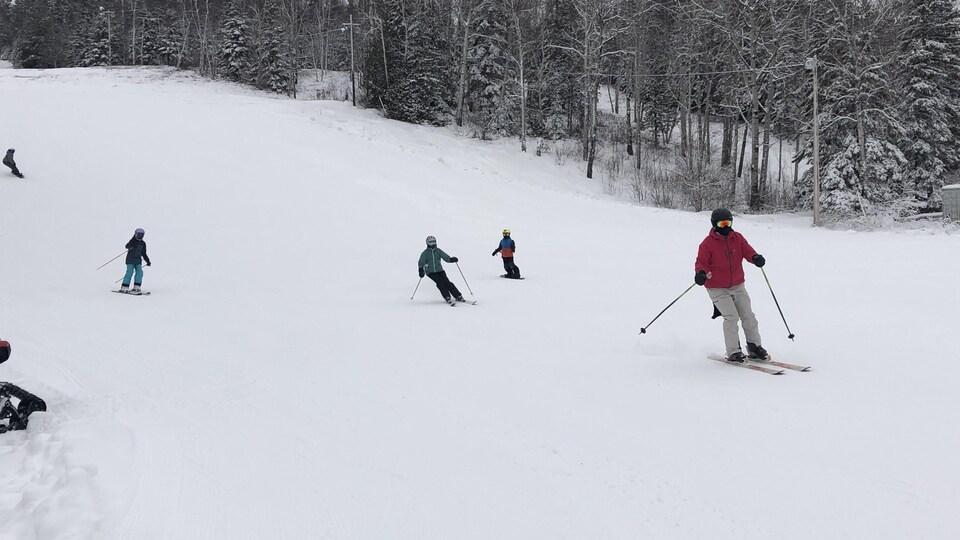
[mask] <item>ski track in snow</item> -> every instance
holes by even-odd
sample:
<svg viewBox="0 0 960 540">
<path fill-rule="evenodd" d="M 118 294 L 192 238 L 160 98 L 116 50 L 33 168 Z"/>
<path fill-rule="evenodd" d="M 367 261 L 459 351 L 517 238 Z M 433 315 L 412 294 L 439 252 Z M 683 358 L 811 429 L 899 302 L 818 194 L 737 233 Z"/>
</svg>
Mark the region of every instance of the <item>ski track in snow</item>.
<svg viewBox="0 0 960 540">
<path fill-rule="evenodd" d="M 955 338 L 959 235 L 937 228 L 867 233 L 812 230 L 805 215 L 737 216 L 735 225 L 768 260 L 766 270 L 798 341 L 790 343 L 760 272 L 747 264 L 747 282 L 768 350 L 784 362 L 811 364 L 815 371 L 772 377 L 706 360 L 722 343 L 704 290 L 694 289 L 640 336 L 639 328 L 691 283 L 696 246 L 707 231 L 707 215 L 639 207 L 604 196 L 602 186 L 545 157 L 519 153 L 516 142 L 482 143 L 439 129 L 392 122 L 344 103 L 292 101 L 170 69 L 0 70 L 0 101 L 11 104 L 0 144 L 15 145 L 26 181 L 0 175 L 0 293 L 0 328 L 15 350 L 0 376 L 46 399 L 49 411 L 33 415 L 28 430 L 0 435 L 0 539 L 32 539 L 476 538 L 953 539 L 960 528 L 956 412 L 956 360 L 944 353 Z M 461 263 L 444 269 L 476 308 L 449 310 L 426 278 L 413 299 L 415 261 L 428 234 Z M 145 228 L 153 266 L 144 269 L 149 298 L 108 293 L 124 269 L 120 260 L 97 272 L 139 225 Z M 501 258 L 490 256 L 505 225 L 513 230 L 524 282 L 504 281 Z"/>
</svg>

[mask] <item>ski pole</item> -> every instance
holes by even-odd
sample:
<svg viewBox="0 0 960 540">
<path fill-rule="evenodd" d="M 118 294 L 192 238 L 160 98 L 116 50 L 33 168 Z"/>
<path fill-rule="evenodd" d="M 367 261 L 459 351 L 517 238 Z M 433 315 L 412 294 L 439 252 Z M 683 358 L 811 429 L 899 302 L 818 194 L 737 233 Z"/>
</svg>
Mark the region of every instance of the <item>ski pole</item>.
<svg viewBox="0 0 960 540">
<path fill-rule="evenodd" d="M 422 281 L 423 277 L 419 277 L 421 278 L 419 279 L 416 287 L 411 297 L 411 300 L 413 300 L 416 293 L 419 287 L 419 285 Z"/>
<path fill-rule="evenodd" d="M 116 256 L 100 266 L 95 270 L 98 270 L 102 268 L 111 262 L 115 260 L 126 253 L 128 252 L 125 250 Z"/>
<path fill-rule="evenodd" d="M 780 307 L 771 285 L 763 267 L 759 267 L 763 275 L 780 314 L 783 321 L 788 332 L 788 338 L 793 340 L 795 336 L 790 330 L 786 320 Z"/>
<path fill-rule="evenodd" d="M 695 283 L 689 287 L 674 300 L 661 311 L 654 319 L 650 321 L 646 327 L 641 328 L 640 334 L 646 334 L 646 329 L 650 326 L 666 311 L 675 303 L 694 287 L 697 284 Z"/>
<path fill-rule="evenodd" d="M 468 287 L 468 291 L 469 291 L 472 297 L 474 294 L 467 281 L 462 271 L 459 266 L 459 265 L 458 261 L 456 264 L 467 287 Z"/>
</svg>

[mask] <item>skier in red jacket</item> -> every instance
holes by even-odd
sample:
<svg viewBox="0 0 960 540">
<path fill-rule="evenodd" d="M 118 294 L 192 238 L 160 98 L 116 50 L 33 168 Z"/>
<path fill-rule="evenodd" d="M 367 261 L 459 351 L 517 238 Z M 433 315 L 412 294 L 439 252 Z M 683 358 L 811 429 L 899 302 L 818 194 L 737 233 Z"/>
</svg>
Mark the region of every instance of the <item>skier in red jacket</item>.
<svg viewBox="0 0 960 540">
<path fill-rule="evenodd" d="M 733 216 L 729 209 L 720 208 L 713 211 L 711 215 L 712 228 L 708 235 L 700 244 L 695 265 L 695 281 L 697 285 L 705 286 L 717 312 L 724 318 L 723 328 L 727 361 L 743 363 L 746 357 L 740 347 L 738 321 L 742 321 L 749 357 L 764 360 L 768 359 L 768 352 L 762 347 L 757 320 L 751 308 L 751 300 L 744 286 L 745 278 L 741 262 L 746 259 L 759 267 L 764 266 L 765 260 L 747 241 L 744 236 L 732 230 Z"/>
</svg>

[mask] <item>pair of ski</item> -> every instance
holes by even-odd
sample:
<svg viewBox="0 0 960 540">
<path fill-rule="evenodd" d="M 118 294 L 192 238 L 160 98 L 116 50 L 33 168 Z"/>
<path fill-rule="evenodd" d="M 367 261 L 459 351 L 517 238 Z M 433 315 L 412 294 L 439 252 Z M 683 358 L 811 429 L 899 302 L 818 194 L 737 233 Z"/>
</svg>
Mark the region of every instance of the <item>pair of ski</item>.
<svg viewBox="0 0 960 540">
<path fill-rule="evenodd" d="M 149 295 L 152 293 L 149 291 L 143 291 L 137 292 L 117 290 L 112 290 L 112 292 L 117 293 L 135 296 Z"/>
<path fill-rule="evenodd" d="M 782 375 L 787 370 L 806 372 L 810 371 L 812 367 L 777 361 L 770 359 L 764 360 L 751 358 L 742 363 L 728 361 L 724 356 L 716 354 L 710 354 L 707 358 L 722 362 L 726 364 L 753 370 L 773 375 Z"/>
<path fill-rule="evenodd" d="M 452 307 L 456 307 L 457 304 L 462 303 L 473 305 L 474 305 L 478 304 L 476 300 L 467 300 L 459 301 L 453 300 L 455 301 L 447 301 L 448 305 Z"/>
</svg>

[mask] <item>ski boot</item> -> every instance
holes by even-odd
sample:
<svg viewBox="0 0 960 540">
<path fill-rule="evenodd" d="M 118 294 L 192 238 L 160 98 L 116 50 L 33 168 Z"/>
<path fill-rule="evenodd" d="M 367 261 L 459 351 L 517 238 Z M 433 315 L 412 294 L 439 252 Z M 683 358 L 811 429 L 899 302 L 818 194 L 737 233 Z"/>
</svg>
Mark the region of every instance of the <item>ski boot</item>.
<svg viewBox="0 0 960 540">
<path fill-rule="evenodd" d="M 128 293 L 130 292 L 129 285 L 124 284 L 120 286 L 119 292 L 124 293 Z"/>
<path fill-rule="evenodd" d="M 727 362 L 733 363 L 737 363 L 741 364 L 746 362 L 746 357 L 740 350 L 729 355 L 726 359 Z"/>
<path fill-rule="evenodd" d="M 465 298 L 461 295 L 461 296 L 456 297 L 456 301 L 459 302 L 466 302 Z"/>
<path fill-rule="evenodd" d="M 747 345 L 749 357 L 750 359 L 754 359 L 762 361 L 766 361 L 770 360 L 769 354 L 762 346 L 747 342 Z"/>
<path fill-rule="evenodd" d="M 456 305 L 456 300 L 452 297 L 444 297 L 444 299 L 449 305 L 454 306 Z"/>
</svg>

